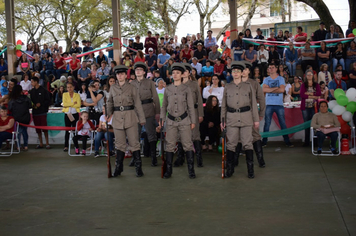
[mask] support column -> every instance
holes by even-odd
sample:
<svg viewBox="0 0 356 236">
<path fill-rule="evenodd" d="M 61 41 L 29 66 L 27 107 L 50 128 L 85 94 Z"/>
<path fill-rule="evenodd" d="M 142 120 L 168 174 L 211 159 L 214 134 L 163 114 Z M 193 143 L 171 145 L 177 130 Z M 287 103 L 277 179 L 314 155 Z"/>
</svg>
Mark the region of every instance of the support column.
<svg viewBox="0 0 356 236">
<path fill-rule="evenodd" d="M 113 51 L 114 59 L 117 63 L 119 66 L 121 63 L 121 46 L 120 42 L 122 42 L 116 39 L 120 39 L 121 41 L 121 28 L 120 9 L 120 0 L 112 0 L 112 12 L 113 32 L 113 39 L 114 37 L 113 44 Z"/>
<path fill-rule="evenodd" d="M 229 5 L 230 21 L 230 40 L 231 44 L 233 40 L 237 39 L 238 32 L 236 31 L 231 31 L 237 29 L 237 0 L 230 0 L 228 1 Z"/>
<path fill-rule="evenodd" d="M 15 41 L 15 27 L 14 6 L 14 0 L 5 0 L 5 10 L 6 22 L 7 42 L 7 53 L 8 73 L 8 78 L 12 78 L 15 73 L 15 67 L 14 65 L 16 61 L 15 49 L 14 46 L 16 42 Z"/>
</svg>

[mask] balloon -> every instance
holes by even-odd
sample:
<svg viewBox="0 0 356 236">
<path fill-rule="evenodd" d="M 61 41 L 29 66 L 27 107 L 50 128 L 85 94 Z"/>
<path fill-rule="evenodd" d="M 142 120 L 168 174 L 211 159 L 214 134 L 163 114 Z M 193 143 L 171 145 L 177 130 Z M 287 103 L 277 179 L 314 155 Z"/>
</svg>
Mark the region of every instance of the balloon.
<svg viewBox="0 0 356 236">
<path fill-rule="evenodd" d="M 230 31 L 226 31 L 225 34 L 226 37 L 230 37 Z"/>
<path fill-rule="evenodd" d="M 354 101 L 352 101 L 348 103 L 346 107 L 346 110 L 352 113 L 354 113 L 356 110 L 356 102 Z"/>
<path fill-rule="evenodd" d="M 356 34 L 356 28 L 355 29 L 354 28 L 352 32 L 355 36 Z"/>
<path fill-rule="evenodd" d="M 345 111 L 342 115 L 342 119 L 346 122 L 350 122 L 352 120 L 352 116 L 353 116 L 351 112 L 347 111 Z"/>
<path fill-rule="evenodd" d="M 346 95 L 339 95 L 337 99 L 337 103 L 342 106 L 346 106 L 348 103 L 348 97 L 347 99 Z"/>
<path fill-rule="evenodd" d="M 343 120 L 342 116 L 340 115 L 337 116 L 339 122 L 341 126 L 345 124 L 347 124 L 347 122 Z"/>
<path fill-rule="evenodd" d="M 221 153 L 222 153 L 222 146 L 220 144 L 218 147 L 218 152 Z"/>
<path fill-rule="evenodd" d="M 351 129 L 349 125 L 347 124 L 343 124 L 345 125 L 342 125 L 340 130 L 341 134 L 347 134 L 350 138 L 351 136 Z"/>
<path fill-rule="evenodd" d="M 351 101 L 355 101 L 356 103 L 356 89 L 354 88 L 350 88 L 346 91 L 346 95 L 350 102 Z"/>
<path fill-rule="evenodd" d="M 16 45 L 16 49 L 19 50 L 23 49 L 22 48 L 22 45 Z"/>
<path fill-rule="evenodd" d="M 17 57 L 21 57 L 22 56 L 22 52 L 18 50 L 17 52 L 16 50 L 16 55 Z"/>
<path fill-rule="evenodd" d="M 351 33 L 346 37 L 355 37 L 355 34 Z"/>
<path fill-rule="evenodd" d="M 337 101 L 338 96 L 342 95 L 346 95 L 345 91 L 339 88 L 334 91 L 334 96 Z"/>
<path fill-rule="evenodd" d="M 226 43 L 227 37 L 226 35 L 223 39 L 224 43 L 225 41 Z"/>
<path fill-rule="evenodd" d="M 328 104 L 329 109 L 331 110 L 337 105 L 338 105 L 336 100 L 331 100 Z"/>
<path fill-rule="evenodd" d="M 344 106 L 336 105 L 332 110 L 333 113 L 338 116 L 345 112 L 346 110 L 346 108 Z"/>
<path fill-rule="evenodd" d="M 22 45 L 22 41 L 21 40 L 17 40 L 16 44 L 18 45 Z"/>
</svg>

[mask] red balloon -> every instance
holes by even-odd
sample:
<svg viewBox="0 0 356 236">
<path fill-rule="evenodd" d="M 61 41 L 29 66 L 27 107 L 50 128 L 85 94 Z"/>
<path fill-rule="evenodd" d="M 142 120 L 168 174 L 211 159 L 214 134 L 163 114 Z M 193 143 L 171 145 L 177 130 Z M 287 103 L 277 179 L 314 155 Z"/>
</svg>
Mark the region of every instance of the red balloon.
<svg viewBox="0 0 356 236">
<path fill-rule="evenodd" d="M 22 45 L 22 41 L 21 40 L 17 40 L 16 44 L 18 45 Z"/>
<path fill-rule="evenodd" d="M 230 37 L 230 31 L 226 31 L 225 34 L 225 36 Z"/>
<path fill-rule="evenodd" d="M 337 117 L 340 123 L 341 127 L 346 124 L 347 124 L 347 122 L 343 120 L 341 115 L 337 116 Z"/>
<path fill-rule="evenodd" d="M 346 37 L 354 37 L 356 36 L 352 33 L 351 33 Z"/>
<path fill-rule="evenodd" d="M 223 40 L 225 43 L 228 37 L 226 35 L 223 39 Z"/>
<path fill-rule="evenodd" d="M 347 134 L 349 138 L 350 136 L 351 138 L 351 129 L 349 125 L 347 124 L 343 124 L 345 125 L 341 125 L 341 129 L 340 130 L 341 134 Z"/>
<path fill-rule="evenodd" d="M 19 57 L 23 56 L 22 55 L 22 52 L 19 50 L 16 51 L 16 56 Z"/>
</svg>

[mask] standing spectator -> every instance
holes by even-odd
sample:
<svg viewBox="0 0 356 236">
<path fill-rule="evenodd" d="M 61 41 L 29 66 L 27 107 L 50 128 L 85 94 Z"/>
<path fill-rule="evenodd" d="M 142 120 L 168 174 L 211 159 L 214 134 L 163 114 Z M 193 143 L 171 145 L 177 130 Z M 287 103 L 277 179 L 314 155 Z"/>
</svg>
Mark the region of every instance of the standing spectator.
<svg viewBox="0 0 356 236">
<path fill-rule="evenodd" d="M 353 67 L 349 74 L 349 87 L 356 88 L 356 62 L 355 62 L 351 65 L 353 65 Z"/>
<path fill-rule="evenodd" d="M 99 65 L 101 65 L 102 60 L 103 61 L 106 61 L 107 64 L 108 60 L 107 57 L 108 56 L 104 55 L 103 51 L 99 51 L 99 54 L 96 59 L 96 63 Z"/>
<path fill-rule="evenodd" d="M 197 61 L 199 60 L 195 57 L 193 57 L 192 60 L 191 66 L 196 69 L 198 75 L 200 75 L 202 70 L 202 64 Z"/>
<path fill-rule="evenodd" d="M 213 95 L 210 95 L 207 100 L 206 105 L 204 108 L 204 117 L 203 122 L 200 123 L 200 131 L 202 146 L 202 151 L 206 150 L 213 151 L 213 145 L 214 143 L 218 143 L 218 139 L 216 139 L 220 136 L 218 134 L 220 123 L 220 113 L 219 102 L 217 97 Z M 209 136 L 209 144 L 208 148 L 207 148 L 205 144 L 205 140 L 206 136 Z"/>
<path fill-rule="evenodd" d="M 318 74 L 318 83 L 322 82 L 321 81 L 325 82 L 328 87 L 329 82 L 332 80 L 331 74 L 328 70 L 328 65 L 326 64 L 322 64 L 320 68 L 320 72 Z"/>
<path fill-rule="evenodd" d="M 292 33 L 291 33 L 287 30 L 285 30 L 284 33 L 284 41 L 289 42 L 293 42 L 294 40 L 293 35 L 292 37 Z"/>
<path fill-rule="evenodd" d="M 292 42 L 289 42 L 289 47 L 285 52 L 286 64 L 289 70 L 290 74 L 290 76 L 294 76 L 296 73 L 296 68 L 298 57 L 298 53 L 294 46 Z"/>
<path fill-rule="evenodd" d="M 114 150 L 114 143 L 113 145 L 114 139 L 114 135 L 112 125 L 112 115 L 108 119 L 105 114 L 105 109 L 103 109 L 103 115 L 100 117 L 99 122 L 98 128 L 95 130 L 97 131 L 95 137 L 95 149 L 94 157 L 96 158 L 100 156 L 99 153 L 99 148 L 101 145 L 102 140 L 105 136 L 105 138 L 109 144 L 109 150 L 107 150 L 107 151 L 110 156 L 114 156 L 117 154 Z M 105 125 L 108 124 L 108 127 Z M 107 132 L 108 130 L 109 128 L 109 132 Z M 109 137 L 107 136 L 109 133 Z"/>
<path fill-rule="evenodd" d="M 41 55 L 43 59 L 44 54 L 49 53 L 47 54 L 51 54 L 51 50 L 49 49 L 47 44 L 46 43 L 43 45 L 43 49 L 41 51 Z"/>
<path fill-rule="evenodd" d="M 28 74 L 24 74 L 23 76 L 23 80 L 20 82 L 20 86 L 21 86 L 24 93 L 26 93 L 30 90 L 32 89 L 31 80 L 30 82 Z"/>
<path fill-rule="evenodd" d="M 77 59 L 77 55 L 78 54 L 74 53 L 72 55 L 72 60 L 69 62 L 70 68 L 69 74 L 73 76 L 77 81 L 78 78 L 78 71 L 81 67 L 81 64 L 79 59 Z"/>
<path fill-rule="evenodd" d="M 329 100 L 335 100 L 336 98 L 334 96 L 334 91 L 338 88 L 339 88 L 345 91 L 347 90 L 347 86 L 345 82 L 341 80 L 342 76 L 342 71 L 340 70 L 338 70 L 334 72 L 335 79 L 331 81 L 328 85 L 329 91 Z"/>
<path fill-rule="evenodd" d="M 180 46 L 180 50 L 183 50 L 184 49 L 184 45 L 188 43 L 188 42 L 186 37 L 182 37 L 181 40 Z"/>
<path fill-rule="evenodd" d="M 138 35 L 136 35 L 135 40 L 136 40 L 133 44 L 133 48 L 138 51 L 139 50 L 141 50 L 141 52 L 144 48 L 143 44 L 144 43 L 140 42 L 140 36 Z"/>
<path fill-rule="evenodd" d="M 145 56 L 145 62 L 149 69 L 150 69 L 151 73 L 156 69 L 157 57 L 155 53 L 154 55 L 154 51 L 153 48 L 149 48 L 148 51 L 148 55 Z"/>
<path fill-rule="evenodd" d="M 100 82 L 96 80 L 93 83 L 88 89 L 88 97 L 86 98 L 90 98 L 90 102 L 83 102 L 83 105 L 89 107 L 89 118 L 96 121 L 97 124 L 98 122 L 100 117 L 103 113 L 102 114 L 102 109 L 104 102 L 104 93 L 101 89 L 100 91 Z"/>
<path fill-rule="evenodd" d="M 48 108 L 50 104 L 50 96 L 48 91 L 39 84 L 39 78 L 35 77 L 34 76 L 31 80 L 31 84 L 33 88 L 29 92 L 33 106 L 32 113 L 33 120 L 35 126 L 47 126 L 47 116 Z M 48 137 L 48 130 L 36 129 L 38 136 L 40 144 L 38 145 L 37 145 L 36 149 L 40 149 L 43 148 L 42 131 L 43 131 L 46 141 L 46 149 L 50 149 L 50 147 Z"/>
<path fill-rule="evenodd" d="M 342 43 L 338 42 L 340 43 L 337 43 L 336 50 L 332 53 L 333 71 L 335 71 L 338 64 L 341 64 L 344 71 L 345 69 L 345 62 L 344 58 L 345 56 L 345 52 L 343 48 Z"/>
<path fill-rule="evenodd" d="M 241 31 L 238 35 L 238 38 L 234 40 L 233 41 L 231 45 L 231 50 L 232 48 L 233 55 L 230 56 L 235 59 L 234 60 L 234 61 L 238 61 L 242 60 L 241 57 L 243 53 L 243 43 L 242 39 L 244 35 Z"/>
<path fill-rule="evenodd" d="M 260 28 L 257 28 L 256 32 L 257 34 L 254 38 L 254 39 L 263 40 L 264 40 L 264 35 L 263 37 L 262 32 Z"/>
<path fill-rule="evenodd" d="M 351 41 L 350 47 L 348 48 L 347 53 L 346 62 L 345 66 L 346 66 L 345 70 L 348 71 L 350 71 L 350 65 L 354 63 L 355 61 L 356 63 L 356 45 L 355 41 Z"/>
<path fill-rule="evenodd" d="M 268 59 L 268 63 L 273 63 L 277 65 L 277 67 L 280 63 L 280 56 L 279 54 L 276 50 L 276 46 L 270 46 L 269 49 L 270 49 Z"/>
<path fill-rule="evenodd" d="M 108 53 L 108 60 L 110 63 L 113 59 L 114 61 L 113 48 L 113 37 L 111 37 L 113 36 L 109 37 L 109 44 L 106 46 L 111 46 L 106 49 L 106 50 Z M 93 55 L 94 57 L 94 54 L 90 54 L 89 55 L 90 58 L 90 55 Z"/>
<path fill-rule="evenodd" d="M 212 48 L 216 46 L 217 42 L 215 37 L 212 37 L 212 30 L 208 30 L 207 32 L 207 36 L 204 42 L 204 45 L 208 53 L 212 50 Z"/>
<path fill-rule="evenodd" d="M 275 32 L 271 31 L 270 33 L 270 37 L 266 39 L 268 40 L 266 41 L 277 41 L 275 37 Z"/>
<path fill-rule="evenodd" d="M 84 60 L 82 63 L 82 67 L 79 69 L 77 74 L 78 78 L 78 87 L 81 87 L 81 84 L 86 83 L 84 84 L 88 85 L 90 80 L 90 75 L 91 71 L 88 67 L 87 69 L 87 61 Z"/>
<path fill-rule="evenodd" d="M 330 51 L 326 46 L 326 45 L 325 41 L 321 41 L 320 46 L 320 47 L 317 51 L 319 67 L 323 64 L 326 63 L 330 69 L 331 62 L 330 61 Z"/>
<path fill-rule="evenodd" d="M 284 42 L 285 40 L 283 33 L 283 31 L 281 30 L 279 30 L 277 35 L 275 39 L 276 39 L 276 41 L 280 42 Z M 282 58 L 283 58 L 284 47 L 277 47 L 277 51 L 281 59 Z M 279 45 L 278 43 L 277 45 Z"/>
<path fill-rule="evenodd" d="M 198 44 L 197 42 L 197 49 L 194 51 L 193 56 L 194 57 L 198 59 L 198 62 L 202 64 L 202 66 L 205 66 L 206 62 L 207 53 L 205 49 L 203 49 L 203 44 L 199 42 Z"/>
<path fill-rule="evenodd" d="M 344 35 L 342 31 L 341 31 L 339 26 L 337 25 L 335 25 L 335 32 L 338 36 L 338 38 L 344 38 Z"/>
<path fill-rule="evenodd" d="M 82 51 L 80 47 L 79 46 L 79 41 L 77 45 L 77 41 L 73 41 L 72 44 L 72 46 L 69 52 L 70 55 L 75 54 L 80 54 Z"/>
<path fill-rule="evenodd" d="M 226 61 L 227 57 L 231 57 L 232 53 L 231 52 L 230 45 L 229 45 L 223 41 L 222 42 L 222 43 L 220 47 L 222 50 L 222 54 L 221 59 L 224 61 Z"/>
<path fill-rule="evenodd" d="M 166 52 L 166 48 L 162 48 L 161 50 L 161 54 L 158 55 L 158 59 L 157 63 L 160 74 L 167 84 L 169 83 L 166 76 L 166 72 L 168 64 L 168 60 L 170 59 L 170 54 L 169 56 Z"/>
<path fill-rule="evenodd" d="M 56 69 L 55 74 L 56 72 L 56 79 L 59 79 L 63 73 L 66 73 L 66 67 L 67 65 L 65 59 L 58 53 L 56 53 L 55 56 L 55 61 L 54 61 Z"/>
<path fill-rule="evenodd" d="M 266 78 L 263 82 L 263 92 L 266 93 L 266 104 L 265 121 L 264 128 L 263 132 L 268 132 L 271 124 L 272 118 L 273 113 L 276 113 L 281 129 L 286 129 L 287 127 L 285 122 L 285 118 L 283 102 L 283 95 L 285 88 L 285 82 L 284 78 L 278 75 L 276 66 L 273 64 L 269 64 L 269 70 L 270 76 Z M 295 147 L 290 141 L 288 135 L 283 135 L 284 141 L 288 147 Z M 267 146 L 267 138 L 263 138 L 263 146 Z"/>
<path fill-rule="evenodd" d="M 349 34 L 353 33 L 353 31 L 356 27 L 356 21 L 355 19 L 351 19 L 353 20 L 350 20 L 349 27 L 346 32 L 346 36 L 347 38 Z"/>
<path fill-rule="evenodd" d="M 8 66 L 5 62 L 4 58 L 0 58 L 0 76 L 4 76 L 8 75 Z"/>
<path fill-rule="evenodd" d="M 107 79 L 109 76 L 110 72 L 110 68 L 107 66 L 106 61 L 102 61 L 101 63 L 101 67 L 97 70 L 97 74 L 96 77 L 100 79 L 100 83 L 103 87 L 104 84 L 106 84 Z"/>
<path fill-rule="evenodd" d="M 248 50 L 245 50 L 242 56 L 242 60 L 243 59 L 253 64 L 253 68 L 257 66 L 257 53 L 255 49 L 254 48 L 253 44 L 249 44 Z"/>
<path fill-rule="evenodd" d="M 263 44 L 260 45 L 260 50 L 257 51 L 257 55 L 258 65 L 259 65 L 262 76 L 266 76 L 265 75 L 267 71 L 268 64 L 267 64 L 269 57 L 269 53 L 266 49 L 265 51 L 265 45 Z"/>
<path fill-rule="evenodd" d="M 158 43 L 158 47 L 157 51 L 160 52 L 162 48 L 166 48 L 165 44 L 164 43 L 164 37 L 160 37 Z"/>
<path fill-rule="evenodd" d="M 297 42 L 306 42 L 307 40 L 307 33 L 305 33 L 303 32 L 303 28 L 300 26 L 298 26 L 297 29 L 297 33 L 294 38 L 294 41 Z"/>
<path fill-rule="evenodd" d="M 251 32 L 251 30 L 250 29 L 246 29 L 245 32 L 244 37 L 242 38 L 247 38 L 251 39 L 253 38 Z M 249 41 L 245 41 L 244 40 L 243 45 L 244 50 L 249 50 L 250 43 Z"/>
<path fill-rule="evenodd" d="M 39 46 L 38 43 L 34 43 L 33 51 L 33 55 L 38 54 L 39 56 L 40 58 L 41 56 L 41 51 Z"/>
<path fill-rule="evenodd" d="M 208 99 L 209 96 L 213 95 L 217 97 L 219 102 L 219 106 L 221 106 L 222 98 L 223 98 L 224 88 L 219 86 L 219 77 L 217 75 L 213 75 L 212 79 L 212 83 L 209 89 L 204 90 L 203 93 L 203 97 L 204 99 Z"/>
<path fill-rule="evenodd" d="M 330 25 L 330 31 L 326 33 L 326 35 L 325 39 L 332 39 L 339 38 L 339 36 L 335 31 L 335 27 L 334 25 Z"/>
<path fill-rule="evenodd" d="M 174 47 L 173 45 L 174 48 L 179 47 L 180 49 L 180 42 L 178 42 L 178 37 L 176 34 L 174 37 Z M 200 37 L 200 34 L 199 35 Z"/>
<path fill-rule="evenodd" d="M 30 113 L 29 110 L 32 106 L 31 101 L 28 96 L 22 94 L 23 91 L 21 86 L 19 85 L 15 85 L 13 89 L 10 97 L 10 101 L 8 103 L 8 109 L 16 121 L 23 124 L 29 124 L 31 119 Z M 18 138 L 20 146 L 21 144 L 20 139 L 22 134 L 23 142 L 23 150 L 26 151 L 28 150 L 28 138 L 27 127 L 21 125 L 18 126 L 19 136 Z"/>
<path fill-rule="evenodd" d="M 26 51 L 25 50 L 26 54 L 25 53 L 27 60 L 32 61 L 31 57 L 33 56 L 33 49 L 32 44 L 27 44 Z M 29 55 L 26 55 L 27 54 Z"/>
<path fill-rule="evenodd" d="M 310 42 L 309 40 L 305 43 L 305 47 L 301 50 L 302 60 L 301 64 L 303 72 L 304 73 L 305 73 L 307 65 L 311 65 L 314 71 L 316 69 L 315 60 L 315 58 L 316 54 L 314 49 L 310 47 Z"/>
<path fill-rule="evenodd" d="M 326 39 L 326 36 L 328 32 L 327 31 L 325 28 L 325 26 L 324 22 L 320 22 L 319 27 L 319 29 L 315 31 L 313 37 L 313 41 L 321 41 Z"/>
</svg>

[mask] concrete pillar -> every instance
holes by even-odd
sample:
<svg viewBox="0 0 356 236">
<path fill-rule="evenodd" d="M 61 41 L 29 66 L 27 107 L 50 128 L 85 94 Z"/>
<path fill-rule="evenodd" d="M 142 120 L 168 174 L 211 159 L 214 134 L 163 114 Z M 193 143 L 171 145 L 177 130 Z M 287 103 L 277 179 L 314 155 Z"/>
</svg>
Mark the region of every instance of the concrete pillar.
<svg viewBox="0 0 356 236">
<path fill-rule="evenodd" d="M 9 78 L 12 78 L 16 71 L 14 65 L 17 59 L 15 53 L 15 49 L 14 45 L 16 44 L 15 39 L 15 27 L 14 6 L 14 0 L 5 0 L 5 10 L 6 22 L 7 42 L 7 54 L 8 70 L 8 74 Z"/>
<path fill-rule="evenodd" d="M 120 45 L 121 36 L 121 28 L 120 9 L 120 0 L 112 0 L 112 11 L 113 31 L 113 39 L 114 37 L 113 44 L 113 51 L 114 59 L 117 63 L 118 65 L 121 64 L 121 43 Z M 120 39 L 120 40 L 116 40 L 119 39 Z"/>
</svg>

